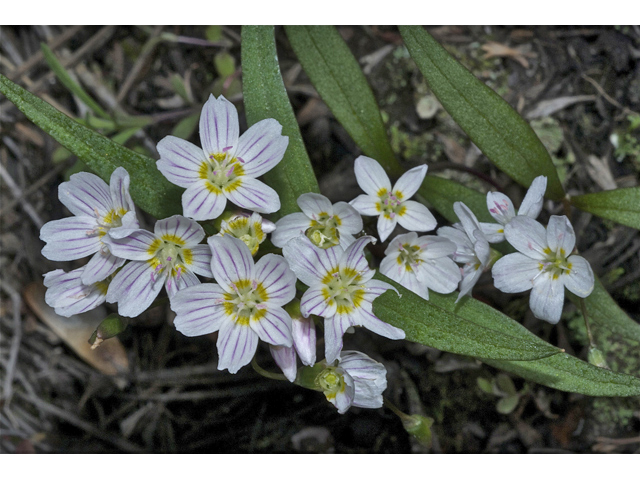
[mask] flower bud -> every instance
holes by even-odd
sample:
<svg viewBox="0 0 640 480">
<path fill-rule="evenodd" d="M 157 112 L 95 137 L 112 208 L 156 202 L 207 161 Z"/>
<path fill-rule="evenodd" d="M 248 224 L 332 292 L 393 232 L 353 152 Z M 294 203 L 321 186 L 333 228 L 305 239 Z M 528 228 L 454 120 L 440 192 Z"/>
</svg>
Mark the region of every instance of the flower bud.
<svg viewBox="0 0 640 480">
<path fill-rule="evenodd" d="M 432 418 L 419 415 L 409 415 L 402 418 L 403 426 L 408 433 L 412 435 L 423 445 L 427 447 L 431 447 L 432 441 L 431 427 L 435 421 Z"/>
<path fill-rule="evenodd" d="M 590 346 L 588 353 L 588 362 L 591 364 L 601 368 L 610 369 L 607 363 L 603 352 L 594 346 Z"/>
<path fill-rule="evenodd" d="M 128 325 L 126 321 L 115 314 L 111 314 L 102 321 L 90 337 L 88 341 L 91 346 L 91 350 L 97 348 L 103 341 L 118 335 L 124 331 Z"/>
</svg>

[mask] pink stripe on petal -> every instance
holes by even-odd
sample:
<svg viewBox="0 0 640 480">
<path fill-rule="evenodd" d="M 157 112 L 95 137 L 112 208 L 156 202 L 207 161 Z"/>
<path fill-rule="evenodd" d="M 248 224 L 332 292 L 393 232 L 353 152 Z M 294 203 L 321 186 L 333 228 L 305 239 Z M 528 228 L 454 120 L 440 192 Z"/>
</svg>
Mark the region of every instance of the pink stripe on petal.
<svg viewBox="0 0 640 480">
<path fill-rule="evenodd" d="M 119 239 L 113 238 L 107 235 L 103 238 L 105 243 L 108 247 L 112 254 L 118 257 L 133 260 L 141 261 L 150 259 L 154 256 L 149 253 L 149 249 L 157 237 L 152 233 L 141 229 L 133 232 L 126 237 Z"/>
<path fill-rule="evenodd" d="M 117 211 L 121 209 L 128 211 L 135 211 L 135 206 L 129 193 L 130 179 L 129 175 L 124 167 L 119 167 L 114 170 L 111 176 L 109 187 L 112 201 L 113 208 Z"/>
<path fill-rule="evenodd" d="M 302 235 L 289 241 L 283 248 L 283 255 L 287 260 L 290 267 L 301 281 L 307 285 L 310 286 L 322 280 L 327 273 L 335 269 L 338 265 L 338 255 L 342 255 L 342 249 L 339 247 L 333 247 L 325 250 L 314 246 L 307 237 Z"/>
<path fill-rule="evenodd" d="M 59 188 L 59 200 L 75 215 L 86 215 L 96 218 L 96 208 L 100 215 L 104 215 L 113 207 L 110 190 L 106 183 L 100 178 L 93 174 L 85 172 L 81 172 L 71 176 L 70 181 L 62 183 Z"/>
<path fill-rule="evenodd" d="M 294 298 L 296 291 L 295 285 L 296 281 L 296 277 L 284 258 L 278 255 L 268 254 L 259 259 L 255 267 L 255 279 L 262 284 L 269 298 L 269 302 L 279 305 L 287 303 Z"/>
<path fill-rule="evenodd" d="M 199 124 L 200 136 L 205 156 L 215 153 L 222 153 L 228 146 L 236 147 L 238 143 L 239 131 L 239 127 L 237 111 L 234 105 L 224 98 L 222 95 L 217 99 L 211 94 L 208 100 L 203 107 Z"/>
<path fill-rule="evenodd" d="M 244 242 L 228 235 L 222 237 L 218 236 L 209 237 L 208 242 L 212 252 L 212 256 L 211 269 L 214 277 L 219 284 L 228 291 L 232 291 L 231 284 L 236 284 L 239 280 L 254 279 L 254 261 L 248 248 Z"/>
<path fill-rule="evenodd" d="M 281 205 L 279 197 L 276 191 L 259 180 L 246 176 L 236 178 L 237 185 L 233 190 L 225 189 L 224 194 L 228 200 L 241 207 L 260 213 L 272 213 L 278 211 Z"/>
<path fill-rule="evenodd" d="M 155 299 L 162 288 L 164 281 L 164 272 L 156 276 L 156 281 L 152 283 L 151 278 L 152 267 L 146 262 L 136 262 L 134 261 L 127 264 L 119 271 L 111 282 L 107 294 L 107 301 L 110 303 L 118 302 L 118 311 L 120 315 L 128 317 L 135 317 L 147 309 Z"/>
<path fill-rule="evenodd" d="M 255 124 L 246 131 L 239 139 L 239 146 L 235 153 L 236 157 L 241 158 L 244 162 L 244 168 L 245 174 L 251 177 L 256 178 L 262 175 L 277 165 L 282 159 L 288 145 L 288 137 L 281 135 L 282 127 L 275 119 L 265 119 Z"/>
<path fill-rule="evenodd" d="M 260 339 L 272 345 L 278 345 L 288 347 L 293 346 L 293 339 L 291 331 L 291 319 L 289 315 L 283 308 L 276 306 L 269 306 L 264 316 L 258 321 L 252 321 L 250 325 L 253 331 L 257 333 Z"/>
<path fill-rule="evenodd" d="M 127 261 L 108 252 L 106 254 L 100 251 L 93 256 L 85 267 L 81 278 L 83 284 L 90 285 L 103 280 L 113 273 Z"/>
<path fill-rule="evenodd" d="M 297 361 L 296 350 L 292 347 L 275 346 L 271 345 L 269 346 L 271 354 L 275 362 L 282 371 L 286 378 L 291 382 L 295 381 L 297 373 Z"/>
<path fill-rule="evenodd" d="M 223 212 L 227 202 L 226 197 L 221 193 L 213 193 L 207 189 L 207 180 L 201 180 L 186 189 L 182 196 L 182 202 L 183 212 L 185 216 L 198 220 L 209 220 L 217 218 Z"/>
<path fill-rule="evenodd" d="M 205 162 L 207 157 L 203 150 L 187 141 L 173 136 L 167 136 L 158 143 L 157 148 L 161 158 L 156 163 L 157 167 L 160 171 L 170 182 L 182 187 L 187 188 L 200 179 L 199 172 L 201 165 Z"/>
<path fill-rule="evenodd" d="M 332 363 L 337 359 L 339 359 L 343 344 L 343 337 L 344 333 L 353 323 L 348 314 L 346 315 L 336 314 L 335 316 L 325 319 L 325 355 L 327 363 Z"/>
<path fill-rule="evenodd" d="M 244 366 L 250 363 L 256 351 L 259 337 L 249 326 L 238 324 L 232 321 L 228 321 L 223 324 L 218 335 L 217 346 L 219 356 L 218 367 L 219 370 L 228 369 L 230 373 L 235 373 Z"/>
<path fill-rule="evenodd" d="M 175 215 L 171 217 L 157 221 L 154 228 L 155 234 L 160 237 L 164 235 L 171 235 L 176 237 L 185 242 L 187 247 L 197 245 L 205 236 L 203 228 L 195 221 L 180 215 Z"/>
<path fill-rule="evenodd" d="M 316 364 L 316 329 L 313 319 L 309 318 L 310 319 L 292 319 L 292 335 L 295 348 L 303 364 L 310 366 Z"/>
</svg>

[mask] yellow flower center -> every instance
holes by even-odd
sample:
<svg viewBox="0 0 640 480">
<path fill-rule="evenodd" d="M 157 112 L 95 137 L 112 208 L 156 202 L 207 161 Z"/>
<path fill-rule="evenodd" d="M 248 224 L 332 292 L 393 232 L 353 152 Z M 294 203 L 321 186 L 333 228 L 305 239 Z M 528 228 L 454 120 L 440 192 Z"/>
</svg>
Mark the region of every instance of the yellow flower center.
<svg viewBox="0 0 640 480">
<path fill-rule="evenodd" d="M 226 152 L 220 153 L 213 153 L 209 155 L 208 160 L 202 163 L 199 170 L 199 177 L 208 181 L 207 186 L 212 193 L 220 193 L 221 190 L 231 191 L 238 187 L 240 183 L 240 177 L 245 175 L 241 159 L 233 157 Z"/>
<path fill-rule="evenodd" d="M 413 245 L 408 244 L 403 244 L 400 248 L 401 252 L 399 256 L 397 257 L 397 261 L 400 265 L 404 265 L 407 271 L 412 272 L 423 260 L 419 258 L 419 254 L 421 250 L 420 247 Z"/>
<path fill-rule="evenodd" d="M 558 252 L 554 252 L 548 247 L 543 250 L 543 252 L 546 256 L 545 261 L 539 263 L 539 269 L 541 273 L 546 272 L 551 273 L 553 280 L 557 280 L 562 275 L 571 273 L 572 268 L 572 264 L 568 262 L 565 250 L 561 248 Z"/>
<path fill-rule="evenodd" d="M 351 313 L 355 309 L 359 308 L 364 298 L 365 289 L 361 283 L 362 279 L 361 275 L 354 269 L 347 267 L 338 267 L 323 278 L 322 283 L 324 283 L 323 293 L 325 301 L 328 305 L 337 304 L 337 314 Z"/>
<path fill-rule="evenodd" d="M 398 215 L 402 216 L 406 211 L 406 207 L 403 203 L 403 196 L 401 192 L 389 192 L 383 187 L 378 193 L 379 200 L 377 206 L 378 210 L 388 219 L 394 219 Z"/>
<path fill-rule="evenodd" d="M 233 293 L 224 293 L 223 306 L 227 315 L 233 317 L 236 323 L 247 325 L 252 321 L 257 321 L 264 317 L 266 313 L 266 303 L 269 297 L 265 289 L 262 284 L 254 280 L 244 279 L 232 284 Z"/>
<path fill-rule="evenodd" d="M 317 246 L 324 249 L 339 245 L 340 239 L 338 228 L 342 223 L 341 219 L 335 215 L 330 215 L 324 211 L 319 214 L 315 214 L 310 226 L 305 233 L 308 238 Z"/>
<path fill-rule="evenodd" d="M 169 275 L 179 278 L 185 270 L 187 265 L 193 264 L 193 253 L 191 249 L 185 247 L 185 243 L 181 238 L 171 234 L 165 234 L 160 238 L 156 238 L 148 249 L 148 253 L 154 257 L 147 261 L 154 270 L 151 275 L 152 281 L 156 280 L 155 276 L 166 268 L 169 268 Z"/>
<path fill-rule="evenodd" d="M 327 399 L 331 400 L 335 397 L 337 393 L 343 393 L 346 388 L 346 383 L 339 367 L 328 367 L 320 373 L 315 379 L 315 383 L 324 393 Z"/>
</svg>

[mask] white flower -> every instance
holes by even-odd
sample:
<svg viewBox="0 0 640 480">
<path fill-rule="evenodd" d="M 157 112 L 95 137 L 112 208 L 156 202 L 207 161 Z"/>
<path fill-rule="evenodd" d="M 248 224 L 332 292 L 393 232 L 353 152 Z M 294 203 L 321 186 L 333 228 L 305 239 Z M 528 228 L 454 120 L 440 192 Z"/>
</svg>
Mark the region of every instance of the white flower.
<svg viewBox="0 0 640 480">
<path fill-rule="evenodd" d="M 297 202 L 302 211 L 287 215 L 276 222 L 276 229 L 271 236 L 271 240 L 274 245 L 281 248 L 290 240 L 302 234 L 306 234 L 314 244 L 322 248 L 326 248 L 340 244 L 344 250 L 355 240 L 353 235 L 359 233 L 363 227 L 362 219 L 355 208 L 345 202 L 338 202 L 332 205 L 326 197 L 315 193 L 301 194 Z"/>
<path fill-rule="evenodd" d="M 373 332 L 391 339 L 402 339 L 406 336 L 403 331 L 384 322 L 374 315 L 372 309 L 372 301 L 388 289 L 396 290 L 385 282 L 372 279 L 375 271 L 370 269 L 363 253 L 365 245 L 375 239 L 369 236 L 360 237 L 345 250 L 338 246 L 325 249 L 318 248 L 304 235 L 290 240 L 282 250 L 297 278 L 310 287 L 304 294 L 301 300 L 301 312 L 304 317 L 314 314 L 325 318 L 325 355 L 328 362 L 332 362 L 338 358 L 343 344 L 343 335 L 348 328 L 354 326 L 363 326 Z"/>
<path fill-rule="evenodd" d="M 297 357 L 299 356 L 301 361 L 304 365 L 311 366 L 315 364 L 316 360 L 316 329 L 313 317 L 305 318 L 300 314 L 299 303 L 296 299 L 297 307 L 292 309 L 291 306 L 293 302 L 287 306 L 287 311 L 291 314 L 293 345 L 292 347 L 270 345 L 270 349 L 272 356 L 287 378 L 291 382 L 295 381 L 297 372 Z M 292 313 L 292 310 L 297 310 L 297 314 Z"/>
<path fill-rule="evenodd" d="M 582 256 L 570 255 L 574 248 L 576 239 L 573 228 L 566 216 L 551 216 L 546 230 L 541 224 L 527 216 L 518 216 L 510 221 L 505 228 L 505 235 L 508 242 L 520 252 L 507 255 L 496 262 L 492 270 L 495 286 L 500 290 L 507 293 L 516 293 L 531 290 L 530 307 L 536 317 L 554 324 L 560 320 L 564 299 L 564 287 L 578 296 L 585 299 L 594 289 L 594 276 L 590 265 Z"/>
<path fill-rule="evenodd" d="M 439 227 L 437 234 L 451 240 L 456 246 L 456 250 L 453 256 L 453 261 L 464 264 L 462 271 L 462 280 L 460 284 L 460 292 L 457 301 L 470 292 L 479 279 L 490 259 L 490 248 L 477 219 L 471 210 L 461 202 L 454 202 L 454 210 L 461 222 L 456 224 L 452 227 Z"/>
<path fill-rule="evenodd" d="M 249 248 L 252 255 L 256 254 L 260 245 L 266 238 L 266 234 L 275 231 L 275 224 L 268 220 L 262 218 L 259 214 L 254 212 L 250 216 L 243 214 L 238 214 L 233 216 L 227 220 L 222 220 L 219 235 L 223 236 L 228 234 L 243 241 Z"/>
<path fill-rule="evenodd" d="M 338 413 L 343 414 L 352 406 L 367 408 L 379 408 L 383 406 L 383 398 L 382 394 L 387 387 L 386 372 L 384 365 L 357 351 L 342 351 L 342 359 L 333 364 L 326 361 L 321 362 L 327 367 L 316 377 L 315 384 L 325 395 L 327 399 L 338 409 Z"/>
<path fill-rule="evenodd" d="M 513 203 L 506 195 L 498 192 L 489 192 L 487 195 L 487 207 L 490 213 L 499 224 L 487 223 L 481 223 L 482 230 L 485 236 L 490 243 L 495 243 L 505 241 L 504 228 L 516 215 Z M 522 215 L 530 217 L 534 219 L 538 217 L 542 209 L 547 182 L 546 176 L 539 176 L 534 179 L 523 200 L 517 215 Z"/>
<path fill-rule="evenodd" d="M 217 343 L 219 357 L 218 370 L 228 369 L 230 373 L 235 373 L 251 361 L 257 349 L 258 338 L 272 345 L 292 346 L 291 317 L 282 307 L 295 297 L 295 276 L 282 256 L 271 254 L 264 255 L 255 263 L 247 246 L 240 240 L 230 236 L 214 236 L 207 239 L 212 253 L 211 268 L 217 284 L 203 284 L 180 291 L 171 299 L 171 307 L 177 314 L 174 324 L 177 330 L 187 336 L 197 336 L 219 331 Z"/>
<path fill-rule="evenodd" d="M 45 300 L 48 305 L 54 308 L 56 313 L 62 316 L 69 317 L 73 315 L 86 312 L 97 307 L 105 302 L 110 279 L 108 278 L 90 285 L 85 285 L 81 280 L 85 267 L 66 272 L 60 269 L 49 272 L 44 275 L 44 284 L 47 289 L 45 296 Z"/>
<path fill-rule="evenodd" d="M 211 253 L 207 245 L 198 245 L 205 235 L 203 228 L 194 221 L 178 215 L 157 221 L 153 233 L 143 230 L 135 230 L 126 237 L 119 239 L 110 238 L 106 240 L 113 254 L 131 261 L 118 272 L 110 284 L 107 296 L 108 303 L 118 302 L 118 311 L 121 316 L 135 317 L 149 307 L 164 285 L 170 299 L 178 290 L 201 283 L 195 274 L 212 277 L 210 266 Z"/>
<path fill-rule="evenodd" d="M 426 231 L 433 230 L 437 223 L 434 217 L 425 206 L 417 202 L 409 200 L 419 188 L 427 172 L 427 165 L 422 165 L 411 169 L 403 174 L 392 188 L 389 178 L 378 162 L 366 156 L 361 156 L 356 159 L 354 168 L 358 185 L 366 192 L 349 203 L 361 214 L 367 216 L 379 216 L 377 226 L 379 236 L 381 241 L 385 241 L 394 229 L 397 223 L 406 229 L 412 231 Z"/>
<path fill-rule="evenodd" d="M 165 137 L 157 146 L 160 157 L 156 166 L 169 181 L 186 189 L 182 197 L 183 214 L 196 220 L 216 219 L 222 213 L 228 200 L 243 208 L 262 213 L 271 213 L 280 209 L 279 196 L 273 189 L 256 179 L 277 165 L 282 159 L 288 144 L 288 137 L 281 135 L 282 127 L 275 119 L 266 119 L 254 124 L 240 137 L 237 109 L 221 95 L 217 100 L 212 94 L 203 108 L 200 120 L 200 134 L 202 149 L 185 140 L 172 136 Z"/>
<path fill-rule="evenodd" d="M 414 231 L 406 234 L 396 236 L 385 251 L 385 256 L 380 265 L 380 272 L 427 300 L 429 296 L 429 289 L 445 294 L 453 292 L 457 288 L 461 278 L 461 273 L 459 267 L 448 257 L 456 252 L 456 245 L 445 238 L 434 236 L 425 236 L 419 237 Z"/>
<path fill-rule="evenodd" d="M 106 237 L 121 237 L 140 227 L 135 212 L 135 206 L 128 192 L 130 180 L 125 168 L 119 167 L 112 174 L 109 185 L 95 175 L 83 172 L 72 175 L 70 181 L 62 183 L 59 187 L 59 199 L 75 216 L 49 222 L 42 227 L 39 238 L 48 243 L 41 252 L 49 260 L 66 261 L 79 259 L 90 255 L 94 255 L 82 271 L 82 282 L 86 285 L 92 285 L 105 279 L 125 263 L 125 259 L 113 254 L 105 242 Z"/>
</svg>

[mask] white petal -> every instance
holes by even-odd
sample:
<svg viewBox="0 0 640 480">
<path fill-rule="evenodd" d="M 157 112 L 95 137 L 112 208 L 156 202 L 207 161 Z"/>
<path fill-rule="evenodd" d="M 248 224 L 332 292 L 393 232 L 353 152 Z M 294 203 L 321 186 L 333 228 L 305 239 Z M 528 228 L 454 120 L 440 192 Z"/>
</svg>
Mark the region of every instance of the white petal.
<svg viewBox="0 0 640 480">
<path fill-rule="evenodd" d="M 291 382 L 295 381 L 297 373 L 297 361 L 296 350 L 292 347 L 275 346 L 271 345 L 269 346 L 271 354 L 275 362 L 282 371 L 286 378 Z"/>
<path fill-rule="evenodd" d="M 93 174 L 85 172 L 81 172 L 71 176 L 69 182 L 62 183 L 59 187 L 59 199 L 73 214 L 78 216 L 85 215 L 91 217 L 96 218 L 96 211 L 101 218 L 108 213 L 113 207 L 111 195 L 109 188 L 105 182 L 100 178 Z"/>
<path fill-rule="evenodd" d="M 334 217 L 339 224 L 338 229 L 341 235 L 344 235 L 344 233 L 355 234 L 359 233 L 363 227 L 363 221 L 357 210 L 351 205 L 345 202 L 338 202 L 333 205 L 333 211 Z"/>
<path fill-rule="evenodd" d="M 283 248 L 283 254 L 292 269 L 300 281 L 310 286 L 320 282 L 325 277 L 327 273 L 332 272 L 338 265 L 338 259 L 342 254 L 343 250 L 339 247 L 334 247 L 326 249 L 321 249 L 312 244 L 310 240 L 303 235 L 289 241 Z"/>
<path fill-rule="evenodd" d="M 355 322 L 357 325 L 361 325 L 367 329 L 377 334 L 390 339 L 396 340 L 405 338 L 405 332 L 401 329 L 388 324 L 377 317 L 371 312 L 361 307 L 354 312 Z"/>
<path fill-rule="evenodd" d="M 362 215 L 369 216 L 376 216 L 381 214 L 381 203 L 379 197 L 365 194 L 361 194 L 349 203 L 356 211 Z"/>
<path fill-rule="evenodd" d="M 185 335 L 190 337 L 208 334 L 219 330 L 223 322 L 228 318 L 224 308 L 222 304 L 216 304 L 216 301 L 223 298 L 224 291 L 217 285 L 209 283 L 197 285 L 178 291 L 174 296 L 170 298 L 171 308 L 177 315 L 174 321 L 174 325 L 178 331 Z"/>
<path fill-rule="evenodd" d="M 125 259 L 116 256 L 108 252 L 99 251 L 92 257 L 85 267 L 81 278 L 84 285 L 91 285 L 105 279 L 125 263 Z"/>
<path fill-rule="evenodd" d="M 362 155 L 355 159 L 354 168 L 357 182 L 360 187 L 365 193 L 374 197 L 380 197 L 382 189 L 386 190 L 382 193 L 389 193 L 391 190 L 391 183 L 383 167 L 374 159 Z"/>
<path fill-rule="evenodd" d="M 461 280 L 461 273 L 459 268 L 448 256 L 435 259 L 431 259 L 421 264 L 417 267 L 417 277 L 421 284 L 436 292 L 444 294 L 450 293 L 457 289 L 458 285 Z"/>
<path fill-rule="evenodd" d="M 245 174 L 254 178 L 259 177 L 273 168 L 282 160 L 289 141 L 288 137 L 281 135 L 282 127 L 275 119 L 263 119 L 252 126 L 240 137 L 238 147 L 234 152 L 235 157 L 242 159 Z"/>
<path fill-rule="evenodd" d="M 158 170 L 173 184 L 186 188 L 201 179 L 199 172 L 202 165 L 207 161 L 207 157 L 201 148 L 185 140 L 172 136 L 167 136 L 158 143 L 157 148 L 160 158 L 156 163 Z"/>
<path fill-rule="evenodd" d="M 230 146 L 233 152 L 238 147 L 239 127 L 237 111 L 234 105 L 224 98 L 222 95 L 217 99 L 211 94 L 208 100 L 203 107 L 199 123 L 200 137 L 205 156 L 225 151 Z"/>
<path fill-rule="evenodd" d="M 157 221 L 154 228 L 155 234 L 159 237 L 169 236 L 170 237 L 176 237 L 184 242 L 187 247 L 196 246 L 205 236 L 203 228 L 195 221 L 179 215 L 175 215 L 171 217 Z"/>
<path fill-rule="evenodd" d="M 201 283 L 194 273 L 188 270 L 180 272 L 179 276 L 171 271 L 166 277 L 165 284 L 165 288 L 170 299 L 181 290 L 185 289 L 192 286 L 196 286 Z"/>
<path fill-rule="evenodd" d="M 199 275 L 209 278 L 213 278 L 213 274 L 211 268 L 212 253 L 209 245 L 197 245 L 190 248 L 193 256 L 193 260 L 192 263 L 186 265 L 190 270 Z"/>
<path fill-rule="evenodd" d="M 151 249 L 152 244 L 158 239 L 153 233 L 141 229 L 135 231 L 128 236 L 121 239 L 116 239 L 107 235 L 104 237 L 104 242 L 109 248 L 112 254 L 118 257 L 133 260 L 141 261 L 152 259 L 155 253 Z"/>
<path fill-rule="evenodd" d="M 476 268 L 476 266 L 472 264 L 467 264 L 463 267 L 462 274 L 462 279 L 459 285 L 460 292 L 458 297 L 456 303 L 464 296 L 471 293 L 472 288 L 474 287 L 483 272 L 482 268 Z"/>
<path fill-rule="evenodd" d="M 544 251 L 547 247 L 547 233 L 545 229 L 541 224 L 529 217 L 525 216 L 515 216 L 505 227 L 505 237 L 510 244 L 520 252 L 534 259 L 542 260 L 546 258 Z"/>
<path fill-rule="evenodd" d="M 379 296 L 388 290 L 393 290 L 399 297 L 400 295 L 396 288 L 390 284 L 386 282 L 374 279 L 370 279 L 365 284 L 364 305 L 366 306 L 375 300 Z"/>
<path fill-rule="evenodd" d="M 414 244 L 421 249 L 420 258 L 427 259 L 434 259 L 453 255 L 456 251 L 456 245 L 450 240 L 441 236 L 426 235 L 417 238 Z"/>
<path fill-rule="evenodd" d="M 507 196 L 499 192 L 488 192 L 486 201 L 489 212 L 496 221 L 502 225 L 506 225 L 516 215 L 513 203 Z"/>
<path fill-rule="evenodd" d="M 333 206 L 326 196 L 314 193 L 307 193 L 299 196 L 297 203 L 305 215 L 311 219 L 317 219 L 318 215 L 322 213 L 326 215 L 333 215 Z"/>
<path fill-rule="evenodd" d="M 353 323 L 349 315 L 347 314 L 337 314 L 332 317 L 326 318 L 324 323 L 325 329 L 325 334 L 324 338 L 325 342 L 325 355 L 327 363 L 331 364 L 337 359 L 339 359 L 343 344 L 343 336 L 345 332 Z"/>
<path fill-rule="evenodd" d="M 135 211 L 135 206 L 129 193 L 130 179 L 129 175 L 123 167 L 118 167 L 113 172 L 110 179 L 110 190 L 113 208 L 117 211 L 121 209 L 125 211 Z"/>
<path fill-rule="evenodd" d="M 393 193 L 396 194 L 400 193 L 399 199 L 406 200 L 412 197 L 420 187 L 427 172 L 427 165 L 420 165 L 409 170 L 402 175 L 397 181 L 393 188 Z"/>
<path fill-rule="evenodd" d="M 287 312 L 281 307 L 274 305 L 269 305 L 264 316 L 257 321 L 252 320 L 250 325 L 254 332 L 256 332 L 261 340 L 270 344 L 288 347 L 293 345 L 291 318 Z"/>
<path fill-rule="evenodd" d="M 504 231 L 504 226 L 500 224 L 496 223 L 487 223 L 481 222 L 480 225 L 482 231 L 486 238 L 488 242 L 493 243 L 497 243 L 501 242 L 505 240 Z"/>
<path fill-rule="evenodd" d="M 315 324 L 312 318 L 292 318 L 292 335 L 295 348 L 303 364 L 310 366 L 314 365 L 316 361 L 316 331 Z"/>
<path fill-rule="evenodd" d="M 558 253 L 564 257 L 570 255 L 574 248 L 576 239 L 573 227 L 566 216 L 556 216 L 554 215 L 550 217 L 547 227 L 547 233 L 546 237 L 549 248 L 554 252 Z"/>
<path fill-rule="evenodd" d="M 558 279 L 554 280 L 552 274 L 548 273 L 543 273 L 535 279 L 530 298 L 530 307 L 536 318 L 547 321 L 555 325 L 560 319 L 564 301 L 564 286 L 562 281 Z"/>
<path fill-rule="evenodd" d="M 572 255 L 567 259 L 569 264 L 571 265 L 571 272 L 567 275 L 563 275 L 564 284 L 567 289 L 579 297 L 584 298 L 592 293 L 594 286 L 594 275 L 589 263 L 589 262 L 582 257 L 577 255 Z"/>
<path fill-rule="evenodd" d="M 458 257 L 462 255 L 474 255 L 473 244 L 467 235 L 464 231 L 453 227 L 445 226 L 439 228 L 437 231 L 437 235 L 445 238 L 453 242 L 456 246 L 456 251 L 453 257 L 455 261 L 467 262 L 467 260 L 459 260 Z"/>
<path fill-rule="evenodd" d="M 377 225 L 377 229 L 379 237 L 381 242 L 384 242 L 391 234 L 395 228 L 398 222 L 399 216 L 397 215 L 392 219 L 384 214 L 378 217 Z"/>
<path fill-rule="evenodd" d="M 405 229 L 415 231 L 429 231 L 435 229 L 437 222 L 435 218 L 428 209 L 427 207 L 417 202 L 409 200 L 402 203 L 403 208 L 396 218 L 399 224 Z"/>
<path fill-rule="evenodd" d="M 364 255 L 364 249 L 368 243 L 375 243 L 375 238 L 371 236 L 364 236 L 359 238 L 345 250 L 340 259 L 340 266 L 350 268 L 361 274 L 366 273 L 370 270 L 366 259 Z"/>
<path fill-rule="evenodd" d="M 533 280 L 541 271 L 541 263 L 521 253 L 514 253 L 505 256 L 499 259 L 492 268 L 492 273 L 495 287 L 506 293 L 515 293 L 527 291 L 533 287 Z"/>
<path fill-rule="evenodd" d="M 226 197 L 221 190 L 214 186 L 208 180 L 199 180 L 188 187 L 182 195 L 182 202 L 183 212 L 185 216 L 198 220 L 209 220 L 217 218 L 223 212 L 227 202 Z"/>
<path fill-rule="evenodd" d="M 335 316 L 337 309 L 337 304 L 333 299 L 329 298 L 324 284 L 319 283 L 312 286 L 302 295 L 300 306 L 301 313 L 304 317 L 308 317 L 310 315 L 317 315 L 325 318 Z"/>
<path fill-rule="evenodd" d="M 296 291 L 295 285 L 296 281 L 296 277 L 294 273 L 290 268 L 286 260 L 281 256 L 273 254 L 266 254 L 258 260 L 255 266 L 255 279 L 264 287 L 270 303 L 281 306 L 289 302 L 294 298 Z"/>
<path fill-rule="evenodd" d="M 479 223 L 475 215 L 464 203 L 460 202 L 454 202 L 454 211 L 460 220 L 462 226 L 465 232 L 470 239 L 474 239 L 474 231 L 481 228 Z"/>
<path fill-rule="evenodd" d="M 155 299 L 161 290 L 164 283 L 164 276 L 161 274 L 156 276 L 153 282 L 151 276 L 153 269 L 148 262 L 142 262 L 134 261 L 127 264 L 119 271 L 111 282 L 107 294 L 107 302 L 111 303 L 118 302 L 118 311 L 120 315 L 128 317 L 136 317 L 147 309 Z"/>
<path fill-rule="evenodd" d="M 276 229 L 271 235 L 271 241 L 276 247 L 283 248 L 288 241 L 304 233 L 311 225 L 311 220 L 303 212 L 296 212 L 285 216 L 276 222 Z"/>
<path fill-rule="evenodd" d="M 227 199 L 233 203 L 243 208 L 261 213 L 272 213 L 278 211 L 281 206 L 279 197 L 276 191 L 259 180 L 244 175 L 236 178 L 236 180 L 231 188 L 225 187 L 223 191 Z"/>
<path fill-rule="evenodd" d="M 327 398 L 337 409 L 339 414 L 343 414 L 353 405 L 353 401 L 355 394 L 355 388 L 354 381 L 347 373 L 343 373 L 343 380 L 345 384 L 345 390 L 342 392 L 337 392 L 333 398 Z"/>
<path fill-rule="evenodd" d="M 212 256 L 211 269 L 216 282 L 229 292 L 234 291 L 230 284 L 234 284 L 241 280 L 253 279 L 255 265 L 251 254 L 247 246 L 243 241 L 229 235 L 223 236 L 213 236 L 208 238 L 208 243 L 211 248 Z"/>
<path fill-rule="evenodd" d="M 534 179 L 523 200 L 519 210 L 518 211 L 518 215 L 525 215 L 535 219 L 541 212 L 544 200 L 544 195 L 546 191 L 547 179 L 545 176 L 539 176 Z"/>
<path fill-rule="evenodd" d="M 219 357 L 218 366 L 218 370 L 228 369 L 230 373 L 235 373 L 244 366 L 250 363 L 256 351 L 259 337 L 249 326 L 240 324 L 231 321 L 222 323 L 218 337 L 217 346 Z"/>
<path fill-rule="evenodd" d="M 77 216 L 51 221 L 45 224 L 40 231 L 40 239 L 48 243 L 43 249 L 41 254 L 50 260 L 65 261 L 79 259 L 93 254 L 101 248 L 102 242 L 100 237 L 91 233 L 97 226 L 95 219 L 84 216 Z"/>
<path fill-rule="evenodd" d="M 111 238 L 121 239 L 131 234 L 136 230 L 140 229 L 139 223 L 136 216 L 135 209 L 126 213 L 121 219 L 122 226 L 118 227 L 114 227 L 109 229 L 107 233 Z"/>
</svg>

